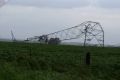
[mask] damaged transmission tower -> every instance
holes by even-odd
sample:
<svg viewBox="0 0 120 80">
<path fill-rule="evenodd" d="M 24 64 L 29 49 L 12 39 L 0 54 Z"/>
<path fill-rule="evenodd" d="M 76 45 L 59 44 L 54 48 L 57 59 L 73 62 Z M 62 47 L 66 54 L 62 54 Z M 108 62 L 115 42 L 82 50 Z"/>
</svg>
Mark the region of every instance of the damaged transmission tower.
<svg viewBox="0 0 120 80">
<path fill-rule="evenodd" d="M 58 44 L 63 41 L 67 40 L 78 39 L 79 37 L 80 41 L 81 42 L 82 42 L 84 46 L 88 45 L 89 44 L 97 44 L 97 46 L 105 47 L 104 46 L 104 31 L 102 27 L 98 22 L 87 21 L 85 22 L 84 22 L 76 26 L 66 29 L 62 30 L 52 33 L 39 36 L 31 37 L 32 38 L 27 38 L 26 42 L 27 41 L 36 41 L 41 43 L 52 44 Z M 93 41 L 93 43 L 89 43 L 91 42 Z M 94 42 L 95 40 L 96 42 L 96 43 Z"/>
</svg>

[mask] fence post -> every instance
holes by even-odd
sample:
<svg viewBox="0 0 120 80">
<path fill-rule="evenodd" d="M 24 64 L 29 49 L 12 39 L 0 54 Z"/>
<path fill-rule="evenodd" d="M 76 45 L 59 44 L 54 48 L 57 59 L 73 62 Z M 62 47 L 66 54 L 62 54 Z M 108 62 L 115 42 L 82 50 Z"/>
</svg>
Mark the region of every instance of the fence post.
<svg viewBox="0 0 120 80">
<path fill-rule="evenodd" d="M 86 55 L 86 65 L 90 65 L 91 63 L 91 57 L 90 52 L 87 52 Z"/>
</svg>

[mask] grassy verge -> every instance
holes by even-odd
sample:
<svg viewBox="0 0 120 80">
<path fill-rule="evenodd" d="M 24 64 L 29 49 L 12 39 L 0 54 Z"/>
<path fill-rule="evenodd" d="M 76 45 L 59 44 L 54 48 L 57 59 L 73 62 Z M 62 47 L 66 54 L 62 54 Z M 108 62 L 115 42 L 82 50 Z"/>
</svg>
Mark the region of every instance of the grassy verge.
<svg viewBox="0 0 120 80">
<path fill-rule="evenodd" d="M 119 80 L 120 78 L 120 48 L 105 48 L 89 47 L 87 50 L 91 52 L 91 65 L 89 66 L 85 65 L 85 51 L 83 47 L 77 46 L 49 45 L 36 44 L 22 43 L 16 43 L 0 42 L 0 80 Z"/>
</svg>

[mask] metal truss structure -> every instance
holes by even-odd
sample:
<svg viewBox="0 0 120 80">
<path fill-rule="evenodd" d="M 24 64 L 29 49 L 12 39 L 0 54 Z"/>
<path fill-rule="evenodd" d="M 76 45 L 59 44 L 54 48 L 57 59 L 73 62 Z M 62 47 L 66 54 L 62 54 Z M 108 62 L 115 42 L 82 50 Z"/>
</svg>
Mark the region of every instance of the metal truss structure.
<svg viewBox="0 0 120 80">
<path fill-rule="evenodd" d="M 13 43 L 15 41 L 17 41 L 12 30 L 11 31 L 11 35 Z"/>
<path fill-rule="evenodd" d="M 66 29 L 55 32 L 54 33 L 46 34 L 45 35 L 32 37 L 27 39 L 26 41 L 37 41 L 43 43 L 48 43 L 49 41 L 49 40 L 53 39 L 57 39 L 53 41 L 57 41 L 56 40 L 59 42 L 67 40 L 78 39 L 78 38 L 81 39 L 80 42 L 84 41 L 83 42 L 84 46 L 89 45 L 87 44 L 91 44 L 93 43 L 89 43 L 93 41 L 94 44 L 97 44 L 97 46 L 105 47 L 104 46 L 104 31 L 102 27 L 98 22 L 97 22 L 88 21 L 84 22 L 76 26 Z M 94 41 L 96 40 L 96 43 Z"/>
</svg>

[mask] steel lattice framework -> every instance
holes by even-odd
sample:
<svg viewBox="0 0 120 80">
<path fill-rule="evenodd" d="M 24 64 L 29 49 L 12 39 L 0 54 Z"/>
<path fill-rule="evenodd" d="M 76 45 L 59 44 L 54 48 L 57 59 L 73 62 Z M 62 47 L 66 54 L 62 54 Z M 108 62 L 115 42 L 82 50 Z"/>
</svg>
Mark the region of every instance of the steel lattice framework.
<svg viewBox="0 0 120 80">
<path fill-rule="evenodd" d="M 97 22 L 87 21 L 85 22 L 84 22 L 76 26 L 66 29 L 62 30 L 52 33 L 40 36 L 36 36 L 31 38 L 26 39 L 29 41 L 36 41 L 34 40 L 41 42 L 45 42 L 46 44 L 48 40 L 49 41 L 51 38 L 55 38 L 60 39 L 60 41 L 70 40 L 80 38 L 82 41 L 83 39 L 84 46 L 85 46 L 91 42 L 92 40 L 96 40 L 97 42 L 96 44 L 99 46 L 103 47 L 104 45 L 104 31 L 101 25 L 99 25 L 101 24 Z"/>
</svg>

